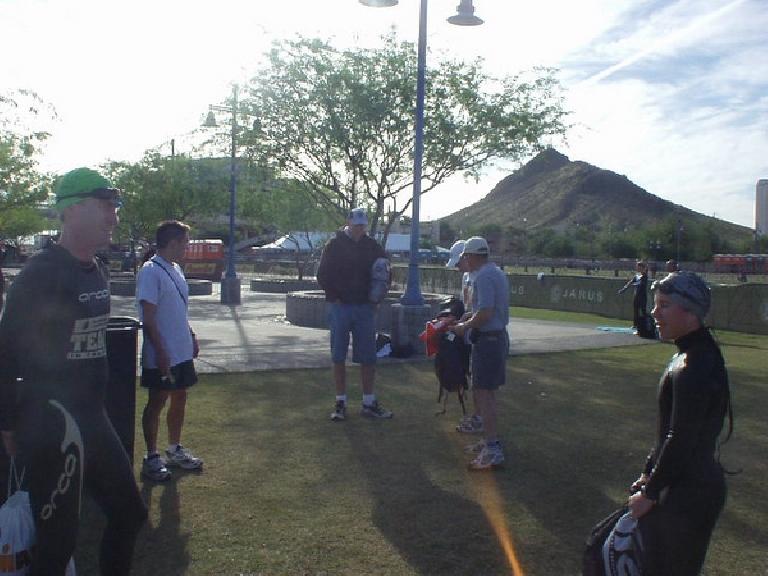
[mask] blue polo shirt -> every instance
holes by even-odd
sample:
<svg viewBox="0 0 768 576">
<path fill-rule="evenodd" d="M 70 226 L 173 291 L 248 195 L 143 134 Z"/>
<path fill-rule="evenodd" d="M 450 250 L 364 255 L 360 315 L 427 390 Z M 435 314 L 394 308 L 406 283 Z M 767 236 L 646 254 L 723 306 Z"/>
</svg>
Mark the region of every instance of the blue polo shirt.
<svg viewBox="0 0 768 576">
<path fill-rule="evenodd" d="M 506 274 L 494 263 L 488 262 L 475 272 L 472 281 L 472 311 L 476 313 L 480 310 L 492 307 L 493 311 L 492 318 L 477 330 L 481 332 L 505 330 L 509 321 L 509 288 Z"/>
</svg>

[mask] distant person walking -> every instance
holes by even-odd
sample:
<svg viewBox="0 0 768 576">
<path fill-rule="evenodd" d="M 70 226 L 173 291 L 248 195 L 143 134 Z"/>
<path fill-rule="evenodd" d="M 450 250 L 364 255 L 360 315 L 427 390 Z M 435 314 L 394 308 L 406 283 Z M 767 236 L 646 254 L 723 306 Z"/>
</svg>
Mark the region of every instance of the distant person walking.
<svg viewBox="0 0 768 576">
<path fill-rule="evenodd" d="M 34 576 L 63 576 L 77 542 L 83 488 L 92 496 L 107 518 L 99 554 L 101 575 L 129 575 L 136 535 L 148 514 L 138 490 L 128 456 L 105 412 L 104 397 L 109 375 L 106 346 L 106 333 L 110 312 L 110 293 L 107 266 L 95 257 L 96 251 L 107 248 L 118 220 L 117 211 L 121 204 L 119 191 L 102 175 L 84 167 L 65 174 L 56 184 L 56 206 L 61 218 L 60 242 L 51 244 L 29 260 L 12 285 L 0 325 L 0 429 L 7 454 L 18 454 L 23 459 L 36 532 L 36 546 L 30 573 Z"/>
<path fill-rule="evenodd" d="M 140 316 L 144 327 L 141 385 L 148 388 L 148 402 L 143 412 L 142 423 L 147 452 L 142 464 L 142 476 L 148 480 L 165 481 L 171 477 L 168 465 L 188 470 L 201 470 L 204 462 L 181 445 L 181 437 L 189 388 L 198 382 L 193 359 L 198 356 L 199 348 L 196 336 L 189 323 L 188 316 L 189 289 L 179 263 L 183 261 L 189 238 L 189 226 L 177 221 L 165 221 L 156 230 L 157 253 L 143 264 L 138 276 L 136 298 Z M 167 415 L 168 446 L 163 459 L 157 452 L 157 441 L 160 415 L 170 397 L 170 404 Z"/>
<path fill-rule="evenodd" d="M 641 260 L 636 262 L 636 272 L 618 292 L 618 294 L 622 294 L 630 287 L 634 287 L 633 306 L 633 329 L 636 334 L 642 337 L 652 337 L 653 333 L 651 325 L 652 322 L 648 314 L 647 307 L 648 277 L 648 264 Z"/>
<path fill-rule="evenodd" d="M 470 331 L 470 339 L 473 343 L 471 357 L 471 378 L 476 407 L 483 424 L 485 436 L 483 440 L 468 447 L 469 451 L 478 454 L 469 464 L 470 470 L 488 470 L 503 465 L 505 458 L 497 428 L 497 407 L 496 390 L 505 383 L 506 367 L 509 345 L 507 330 L 509 319 L 509 287 L 507 277 L 497 265 L 489 261 L 489 246 L 483 237 L 472 237 L 467 240 L 461 256 L 466 262 L 467 270 L 474 275 L 472 286 L 472 312 L 469 316 L 451 328 L 459 337 Z"/>
<path fill-rule="evenodd" d="M 376 353 L 376 306 L 369 301 L 372 268 L 377 259 L 386 257 L 384 250 L 374 239 L 367 235 L 368 219 L 364 208 L 354 208 L 348 214 L 347 223 L 324 247 L 317 273 L 317 279 L 324 292 L 329 305 L 330 337 L 336 400 L 330 420 L 343 421 L 346 417 L 347 399 L 346 380 L 346 361 L 351 333 L 353 349 L 353 361 L 361 365 L 361 381 L 363 392 L 361 414 L 365 417 L 381 419 L 393 418 L 393 414 L 379 403 L 374 393 Z"/>
</svg>

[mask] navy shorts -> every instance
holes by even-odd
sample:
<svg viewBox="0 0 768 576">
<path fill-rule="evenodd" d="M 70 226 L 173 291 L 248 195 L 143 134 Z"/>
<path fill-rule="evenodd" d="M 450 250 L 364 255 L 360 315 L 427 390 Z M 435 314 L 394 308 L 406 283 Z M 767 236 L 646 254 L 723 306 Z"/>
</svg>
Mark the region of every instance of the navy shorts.
<svg viewBox="0 0 768 576">
<path fill-rule="evenodd" d="M 336 364 L 345 363 L 351 333 L 353 348 L 353 362 L 366 365 L 376 363 L 376 339 L 375 306 L 371 304 L 354 304 L 330 303 L 329 311 L 330 339 L 332 362 Z"/>
<path fill-rule="evenodd" d="M 471 373 L 473 389 L 486 390 L 495 390 L 505 384 L 506 368 L 506 361 L 508 353 L 508 337 L 506 331 L 495 331 L 493 332 L 477 332 L 473 334 L 473 343 L 471 355 Z"/>
<path fill-rule="evenodd" d="M 172 391 L 189 388 L 197 382 L 197 375 L 194 366 L 193 360 L 188 360 L 170 368 L 172 378 L 164 378 L 158 368 L 146 368 L 142 369 L 141 380 L 141 386 L 146 388 Z"/>
</svg>

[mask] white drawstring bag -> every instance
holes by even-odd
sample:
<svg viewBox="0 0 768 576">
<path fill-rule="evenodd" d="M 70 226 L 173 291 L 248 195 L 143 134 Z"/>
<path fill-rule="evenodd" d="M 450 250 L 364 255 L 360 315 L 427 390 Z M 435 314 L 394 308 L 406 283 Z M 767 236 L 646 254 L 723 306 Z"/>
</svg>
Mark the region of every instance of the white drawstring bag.
<svg viewBox="0 0 768 576">
<path fill-rule="evenodd" d="M 32 555 L 32 549 L 35 543 L 35 527 L 28 492 L 20 489 L 24 476 L 24 471 L 19 474 L 16 468 L 15 459 L 11 456 L 8 484 L 8 496 L 6 501 L 0 508 L 0 573 L 4 576 L 25 576 L 29 573 Z M 74 560 L 72 557 L 66 568 L 65 576 L 76 576 Z"/>
<path fill-rule="evenodd" d="M 28 574 L 31 561 L 31 552 L 35 539 L 35 530 L 28 492 L 20 490 L 24 472 L 19 475 L 16 470 L 15 459 L 11 457 L 8 482 L 8 496 L 6 501 L 0 508 L 0 573 L 12 576 L 24 576 Z"/>
</svg>

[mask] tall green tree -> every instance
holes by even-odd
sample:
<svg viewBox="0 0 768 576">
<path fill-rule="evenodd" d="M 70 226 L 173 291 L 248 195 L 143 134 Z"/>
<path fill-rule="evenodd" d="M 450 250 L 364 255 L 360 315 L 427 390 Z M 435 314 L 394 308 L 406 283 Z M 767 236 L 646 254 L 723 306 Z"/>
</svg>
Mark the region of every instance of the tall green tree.
<svg viewBox="0 0 768 576">
<path fill-rule="evenodd" d="M 40 127 L 56 118 L 55 110 L 34 92 L 23 90 L 16 90 L 0 95 L 0 238 L 12 239 L 40 231 L 45 227 L 45 219 L 40 216 L 35 216 L 30 210 L 43 202 L 47 197 L 51 187 L 51 178 L 40 172 L 38 168 L 39 156 L 44 143 L 51 134 Z"/>
<path fill-rule="evenodd" d="M 326 236 L 318 233 L 330 232 L 338 228 L 340 222 L 321 209 L 317 208 L 316 202 L 303 183 L 293 180 L 273 180 L 261 196 L 264 208 L 271 214 L 272 220 L 280 234 L 288 236 L 288 240 L 296 249 L 293 255 L 298 280 L 303 279 L 307 265 L 314 258 L 318 256 L 325 243 Z"/>
<path fill-rule="evenodd" d="M 354 205 L 365 205 L 373 212 L 372 231 L 382 224 L 386 229 L 412 205 L 416 64 L 416 46 L 387 35 L 379 49 L 339 49 L 322 40 L 301 38 L 276 43 L 269 54 L 268 63 L 252 77 L 242 101 L 242 111 L 258 119 L 239 140 L 253 157 L 269 158 L 282 174 L 305 184 L 316 205 L 340 218 Z M 495 80 L 485 72 L 480 60 L 469 63 L 442 58 L 430 60 L 426 80 L 424 152 L 422 194 L 434 189 L 447 178 L 458 173 L 477 178 L 483 167 L 496 159 L 518 160 L 543 147 L 545 138 L 562 135 L 567 127 L 558 84 L 551 70 L 537 69 L 530 79 L 522 75 Z M 388 222 L 380 222 L 386 213 Z"/>
<path fill-rule="evenodd" d="M 155 152 L 147 152 L 140 162 L 111 162 L 103 167 L 116 186 L 123 189 L 124 204 L 116 237 L 121 240 L 151 240 L 158 223 L 164 220 L 173 219 L 185 221 L 197 221 L 210 220 L 228 213 L 229 203 L 230 165 L 228 158 L 191 158 L 183 155 L 168 157 Z M 246 169 L 238 172 L 238 198 L 243 200 L 238 213 L 243 214 L 243 206 L 254 206 L 251 197 L 258 185 L 251 181 L 252 172 Z"/>
</svg>

